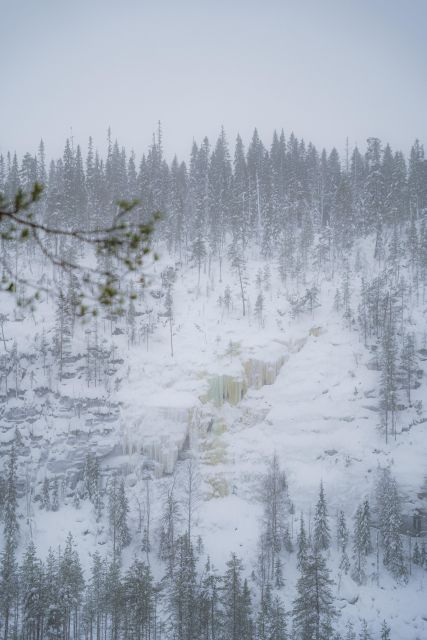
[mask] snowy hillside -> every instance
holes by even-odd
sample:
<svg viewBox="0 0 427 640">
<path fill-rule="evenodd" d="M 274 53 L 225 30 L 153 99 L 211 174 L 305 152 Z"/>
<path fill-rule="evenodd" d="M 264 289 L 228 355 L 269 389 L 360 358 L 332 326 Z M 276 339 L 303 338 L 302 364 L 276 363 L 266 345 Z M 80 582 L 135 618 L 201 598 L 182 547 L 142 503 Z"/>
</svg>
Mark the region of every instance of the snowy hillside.
<svg viewBox="0 0 427 640">
<path fill-rule="evenodd" d="M 298 622 L 311 565 L 325 578 L 325 597 L 332 596 L 324 636 L 351 638 L 379 638 L 390 625 L 392 639 L 407 640 L 427 638 L 426 481 L 427 439 L 427 382 L 423 365 L 427 358 L 425 257 L 420 248 L 416 266 L 411 251 L 411 228 L 422 245 L 426 241 L 425 216 L 402 218 L 399 238 L 391 225 L 362 234 L 354 221 L 349 242 L 349 220 L 339 221 L 340 200 L 323 224 L 314 205 L 302 214 L 302 225 L 284 234 L 280 243 L 269 228 L 271 211 L 264 208 L 260 236 L 245 239 L 245 225 L 228 228 L 219 242 L 203 231 L 194 199 L 190 251 L 178 242 L 177 213 L 172 207 L 154 242 L 161 259 L 148 266 L 148 286 L 129 281 L 124 285 L 137 292 L 122 317 L 102 310 L 98 316 L 79 319 L 73 310 L 69 283 L 62 299 L 45 292 L 34 310 L 16 307 L 14 299 L 1 292 L 0 373 L 1 505 L 4 533 L 0 539 L 4 560 L 16 528 L 16 557 L 20 564 L 37 566 L 35 554 L 44 561 L 43 574 L 60 587 L 66 561 L 77 576 L 69 606 L 74 637 L 87 637 L 94 624 L 111 631 L 117 622 L 116 637 L 196 638 L 172 633 L 176 605 L 184 590 L 218 610 L 218 620 L 206 616 L 204 637 L 214 639 L 214 624 L 227 637 L 229 573 L 234 571 L 240 590 L 243 638 L 300 638 Z M 150 621 L 139 636 L 126 631 L 133 600 L 121 600 L 124 614 L 112 614 L 115 593 L 130 593 L 136 584 L 150 585 Z M 38 282 L 51 279 L 49 263 L 24 252 L 16 255 L 17 266 Z M 263 635 L 264 615 L 283 625 L 282 635 Z M 105 601 L 99 623 L 94 583 L 102 576 Z M 178 605 L 187 612 L 200 606 L 187 599 Z M 56 612 L 55 595 L 43 592 Z M 45 619 L 52 629 L 63 623 Z"/>
</svg>

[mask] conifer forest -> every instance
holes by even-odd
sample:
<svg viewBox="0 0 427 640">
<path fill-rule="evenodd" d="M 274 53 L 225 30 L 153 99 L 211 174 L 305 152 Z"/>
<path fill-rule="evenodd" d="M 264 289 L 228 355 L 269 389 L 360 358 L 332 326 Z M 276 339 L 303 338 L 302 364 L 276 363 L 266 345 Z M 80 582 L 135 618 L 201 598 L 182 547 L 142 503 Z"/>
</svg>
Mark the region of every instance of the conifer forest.
<svg viewBox="0 0 427 640">
<path fill-rule="evenodd" d="M 187 138 L 185 158 L 173 154 L 164 121 L 154 125 L 151 143 L 139 153 L 120 142 L 120 127 L 106 127 L 103 138 L 69 133 L 57 154 L 43 141 L 21 153 L 0 143 L 0 639 L 14 640 L 427 640 L 427 162 L 422 139 L 409 140 L 405 151 L 379 137 L 323 147 L 272 122 L 270 134 L 231 135 L 219 124 L 216 137 Z"/>
</svg>

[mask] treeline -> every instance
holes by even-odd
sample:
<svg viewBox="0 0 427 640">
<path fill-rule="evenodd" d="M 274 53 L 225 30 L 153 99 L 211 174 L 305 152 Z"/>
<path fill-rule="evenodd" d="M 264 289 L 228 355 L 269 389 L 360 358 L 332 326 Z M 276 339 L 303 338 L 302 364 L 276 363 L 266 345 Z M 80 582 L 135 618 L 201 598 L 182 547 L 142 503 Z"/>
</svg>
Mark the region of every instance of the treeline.
<svg viewBox="0 0 427 640">
<path fill-rule="evenodd" d="M 333 589 L 340 590 L 342 580 L 347 573 L 359 584 L 379 581 L 380 561 L 397 581 L 408 581 L 412 565 L 427 569 L 426 549 L 416 541 L 409 557 L 403 548 L 398 488 L 388 468 L 381 473 L 377 482 L 373 525 L 369 501 L 365 500 L 357 507 L 353 520 L 353 532 L 349 531 L 344 511 L 338 512 L 334 534 L 322 483 L 313 517 L 307 521 L 301 513 L 294 536 L 295 507 L 290 499 L 286 476 L 275 455 L 261 481 L 262 518 L 258 558 L 249 560 L 254 569 L 249 576 L 240 558 L 232 553 L 223 575 L 217 572 L 209 559 L 203 557 L 203 541 L 199 538 L 193 543 L 192 531 L 198 475 L 191 463 L 187 467 L 184 506 L 178 503 L 176 481 L 172 481 L 164 496 L 162 511 L 156 535 L 142 521 L 138 534 L 137 556 L 126 571 L 121 568 L 123 550 L 132 538 L 127 522 L 128 510 L 124 483 L 112 480 L 107 491 L 103 488 L 95 459 L 88 457 L 77 491 L 80 500 L 91 500 L 97 519 L 103 516 L 98 504 L 107 501 L 111 554 L 103 558 L 95 551 L 85 580 L 73 537 L 70 533 L 63 548 L 51 549 L 44 563 L 39 559 L 33 542 L 29 542 L 19 567 L 16 558 L 19 532 L 17 490 L 17 454 L 13 446 L 1 488 L 4 529 L 0 571 L 0 623 L 4 639 L 21 638 L 36 640 L 47 638 L 104 640 L 170 638 L 176 640 L 200 639 L 244 640 L 355 640 L 354 621 L 348 621 L 344 635 L 338 634 L 338 616 Z M 280 593 L 291 574 L 286 569 L 294 553 L 299 576 L 294 600 L 285 606 Z M 390 630 L 384 622 L 380 636 L 359 619 L 359 640 L 388 639 Z M 155 580 L 151 568 L 152 552 L 156 553 L 164 572 L 162 580 Z M 45 482 L 41 499 L 42 509 L 52 508 L 49 490 Z M 327 564 L 336 553 L 339 561 L 335 584 Z M 367 571 L 373 557 L 377 559 L 374 573 Z"/>
<path fill-rule="evenodd" d="M 389 639 L 390 628 L 384 622 L 381 629 L 370 630 L 365 620 L 348 623 L 344 635 L 334 631 L 337 615 L 331 590 L 332 583 L 323 555 L 314 551 L 307 554 L 297 585 L 297 595 L 291 610 L 287 611 L 277 591 L 267 582 L 260 601 L 256 600 L 244 573 L 244 564 L 232 553 L 223 576 L 216 572 L 208 559 L 201 569 L 194 549 L 186 533 L 177 539 L 175 560 L 172 577 L 166 576 L 159 582 L 155 581 L 149 566 L 141 560 L 135 559 L 127 571 L 121 571 L 118 562 L 110 562 L 95 551 L 85 583 L 80 562 L 70 533 L 63 549 L 50 550 L 44 563 L 38 558 L 33 543 L 29 544 L 16 574 L 12 592 L 7 603 L 11 608 L 7 625 L 2 627 L 3 637 L 37 640 L 55 638 L 63 640 L 80 639 L 144 640 L 160 638 L 182 639 L 269 640 L 313 639 L 326 640 L 353 639 L 357 628 L 360 640 Z M 316 615 L 316 600 L 320 597 L 321 605 Z M 5 625 L 3 600 L 1 622 Z"/>
<path fill-rule="evenodd" d="M 214 146 L 205 138 L 200 145 L 193 143 L 188 166 L 175 157 L 169 165 L 164 158 L 160 126 L 151 146 L 138 164 L 133 152 L 129 153 L 108 135 L 106 158 L 100 157 L 90 138 L 85 159 L 79 145 L 67 140 L 62 158 L 51 161 L 47 168 L 43 142 L 35 156 L 27 152 L 19 163 L 16 155 L 0 156 L 0 190 L 11 200 L 19 188 L 29 190 L 36 179 L 47 186 L 45 196 L 38 209 L 50 226 L 96 227 L 105 223 L 115 211 L 118 199 L 138 197 L 141 201 L 140 214 L 148 216 L 159 209 L 165 217 L 157 232 L 172 250 L 187 260 L 203 261 L 222 258 L 229 234 L 242 251 L 251 243 L 256 243 L 266 258 L 283 252 L 286 270 L 295 270 L 299 252 L 303 256 L 313 243 L 315 234 L 326 230 L 320 252 L 332 250 L 341 252 L 349 247 L 355 238 L 375 233 L 380 244 L 384 241 L 384 228 L 388 226 L 400 228 L 405 221 L 418 221 L 427 207 L 427 163 L 422 145 L 417 141 L 413 144 L 408 162 L 400 151 L 393 152 L 389 145 L 383 146 L 378 138 L 368 138 L 366 152 L 362 155 L 357 147 L 347 151 L 345 159 L 340 158 L 337 149 L 318 151 L 312 143 L 275 132 L 270 147 L 264 145 L 256 130 L 246 150 L 239 135 L 232 155 L 223 129 Z M 422 241 L 426 243 L 426 229 Z"/>
</svg>

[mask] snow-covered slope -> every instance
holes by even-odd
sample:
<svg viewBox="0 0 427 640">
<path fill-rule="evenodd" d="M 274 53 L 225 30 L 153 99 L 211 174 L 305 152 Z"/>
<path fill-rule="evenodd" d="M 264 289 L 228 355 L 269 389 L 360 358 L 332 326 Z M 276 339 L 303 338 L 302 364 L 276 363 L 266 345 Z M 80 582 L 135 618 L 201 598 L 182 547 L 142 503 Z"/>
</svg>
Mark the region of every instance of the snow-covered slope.
<svg viewBox="0 0 427 640">
<path fill-rule="evenodd" d="M 289 294 L 296 289 L 281 282 L 274 267 L 254 259 L 247 264 L 247 314 L 242 315 L 238 284 L 230 270 L 223 271 L 221 283 L 215 266 L 199 280 L 191 265 L 178 267 L 173 288 L 173 322 L 164 313 L 164 300 L 159 288 L 139 299 L 132 322 L 123 317 L 113 325 L 105 319 L 75 325 L 71 351 L 63 363 L 67 375 L 59 382 L 53 343 L 55 319 L 47 303 L 23 320 L 11 310 L 4 328 L 9 352 L 15 339 L 19 361 L 8 377 L 9 397 L 3 397 L 0 424 L 2 444 L 13 441 L 18 433 L 22 504 L 22 543 L 32 535 L 43 557 L 50 546 L 62 545 L 69 529 L 75 535 L 84 564 L 94 550 L 110 548 L 106 515 L 98 523 L 87 500 L 75 509 L 74 497 L 88 450 L 99 459 L 105 482 L 114 470 L 124 475 L 131 506 L 132 545 L 124 551 L 124 564 L 140 551 L 139 521 L 146 482 L 150 477 L 154 551 L 158 545 L 156 527 L 160 517 L 163 492 L 176 474 L 179 479 L 189 455 L 197 460 L 202 482 L 194 535 L 202 535 L 205 552 L 222 571 L 232 550 L 243 558 L 248 576 L 255 567 L 262 509 L 259 497 L 260 479 L 274 453 L 287 473 L 290 497 L 296 508 L 291 522 L 293 538 L 301 511 L 310 525 L 321 479 L 326 492 L 332 532 L 337 511 L 342 508 L 350 521 L 363 498 L 372 499 L 377 468 L 390 466 L 401 490 L 404 513 L 409 515 L 422 504 L 418 494 L 423 486 L 427 455 L 426 425 L 420 403 L 427 393 L 424 379 L 413 393 L 412 407 L 400 410 L 396 435 L 386 445 L 379 418 L 379 371 L 373 367 L 374 354 L 365 346 L 359 330 L 334 309 L 334 295 L 341 282 L 340 274 L 329 280 L 320 277 L 318 304 L 294 318 L 290 312 Z M 337 594 L 344 620 L 361 617 L 374 624 L 383 619 L 391 621 L 396 639 L 427 638 L 425 594 L 426 573 L 414 566 L 410 581 L 396 590 L 394 581 L 383 568 L 378 583 L 371 578 L 360 588 L 346 575 Z M 59 512 L 41 511 L 39 499 L 44 477 L 64 479 Z M 285 561 L 285 603 L 293 600 L 297 573 L 293 555 Z M 412 315 L 419 346 L 424 343 L 425 306 Z M 352 309 L 356 317 L 360 274 L 353 283 Z M 94 374 L 88 363 L 96 346 L 99 353 Z M 263 293 L 263 310 L 254 312 L 259 291 Z M 227 284 L 232 294 L 229 309 L 223 298 Z M 337 571 L 338 557 L 330 553 L 330 566 Z M 157 267 L 153 283 L 166 262 L 166 258 Z M 43 340 L 49 345 L 41 356 Z M 152 565 L 159 563 L 153 550 Z M 157 320 L 147 325 L 147 317 Z"/>
</svg>

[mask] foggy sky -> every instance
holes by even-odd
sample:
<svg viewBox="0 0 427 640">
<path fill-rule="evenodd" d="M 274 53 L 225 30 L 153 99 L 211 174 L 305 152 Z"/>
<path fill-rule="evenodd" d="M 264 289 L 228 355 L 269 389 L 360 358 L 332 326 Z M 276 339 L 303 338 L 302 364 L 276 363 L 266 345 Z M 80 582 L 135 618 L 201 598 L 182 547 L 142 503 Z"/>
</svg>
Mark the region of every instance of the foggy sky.
<svg viewBox="0 0 427 640">
<path fill-rule="evenodd" d="M 376 136 L 407 153 L 415 137 L 427 143 L 427 3 L 423 0 L 244 0 L 189 1 L 185 0 L 0 0 L 0 87 L 0 152 L 16 150 L 21 156 L 27 150 L 34 153 L 42 136 L 49 156 L 61 155 L 66 137 L 71 136 L 86 149 L 88 136 L 93 135 L 97 149 L 104 153 L 108 125 L 119 142 L 140 155 L 148 145 L 160 119 L 162 123 L 165 149 L 169 159 L 174 152 L 187 161 L 193 137 L 199 142 L 206 134 L 213 143 L 223 124 L 232 147 L 238 130 L 247 143 L 256 125 L 265 144 L 269 145 L 274 127 L 329 148 L 335 146 L 343 154 L 346 139 L 363 147 L 368 136 Z"/>
</svg>

